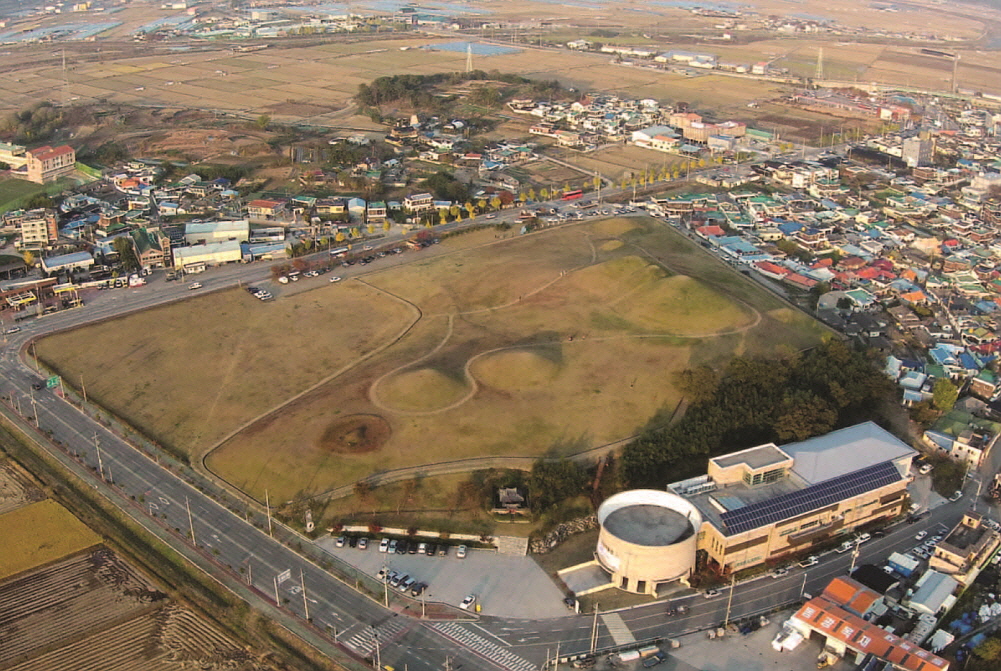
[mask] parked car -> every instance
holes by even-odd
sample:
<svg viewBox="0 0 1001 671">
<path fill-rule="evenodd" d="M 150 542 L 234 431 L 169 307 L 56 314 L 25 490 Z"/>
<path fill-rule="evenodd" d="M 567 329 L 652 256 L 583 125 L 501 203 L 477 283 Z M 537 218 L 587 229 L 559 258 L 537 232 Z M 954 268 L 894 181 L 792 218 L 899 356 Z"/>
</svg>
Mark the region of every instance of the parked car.
<svg viewBox="0 0 1001 671">
<path fill-rule="evenodd" d="M 472 607 L 476 600 L 476 595 L 469 595 L 465 597 L 459 605 L 460 608 L 464 610 L 468 610 Z"/>
<path fill-rule="evenodd" d="M 398 574 L 390 580 L 390 586 L 394 588 L 398 588 L 400 584 L 409 578 L 408 574 L 402 573 Z"/>
<path fill-rule="evenodd" d="M 368 546 L 368 539 L 364 537 L 358 538 L 357 547 L 360 550 L 366 550 Z"/>
<path fill-rule="evenodd" d="M 963 495 L 962 491 L 957 490 L 953 495 L 949 497 L 949 501 L 951 502 L 955 502 L 959 500 Z"/>
<path fill-rule="evenodd" d="M 861 533 L 856 539 L 856 544 L 861 544 L 866 542 L 871 539 L 872 536 L 868 533 Z"/>
<path fill-rule="evenodd" d="M 437 546 L 432 543 L 428 543 L 424 553 L 429 557 L 433 557 L 437 555 Z"/>
<path fill-rule="evenodd" d="M 427 583 L 421 582 L 417 582 L 411 589 L 411 596 L 417 597 L 421 595 L 427 587 Z"/>
<path fill-rule="evenodd" d="M 383 566 L 377 574 L 377 580 L 382 581 L 386 579 L 388 572 L 388 567 Z"/>
<path fill-rule="evenodd" d="M 348 538 L 348 543 L 349 547 L 354 548 L 356 547 L 358 542 L 358 538 L 354 536 L 352 536 Z"/>
<path fill-rule="evenodd" d="M 418 544 L 416 549 L 416 553 L 422 555 L 427 555 L 427 544 L 423 542 Z"/>
<path fill-rule="evenodd" d="M 388 545 L 387 550 L 388 554 L 393 554 L 397 552 L 398 543 L 400 543 L 395 539 L 391 539 Z"/>
<path fill-rule="evenodd" d="M 919 474 L 925 475 L 931 472 L 934 468 L 932 464 L 928 464 L 926 463 L 919 468 Z"/>
<path fill-rule="evenodd" d="M 390 543 L 390 539 L 384 537 L 380 542 L 378 549 L 379 553 L 386 553 L 389 549 Z"/>
<path fill-rule="evenodd" d="M 855 545 L 852 541 L 845 541 L 835 550 L 837 553 L 842 554 L 849 551 L 853 549 Z"/>
<path fill-rule="evenodd" d="M 921 531 L 915 536 L 915 540 L 921 541 L 922 540 L 926 537 L 927 537 L 928 533 L 927 531 Z"/>
<path fill-rule="evenodd" d="M 438 547 L 438 555 L 442 557 L 447 556 L 449 552 L 449 545 L 445 544 L 440 544 Z"/>
<path fill-rule="evenodd" d="M 408 591 L 412 589 L 417 582 L 417 578 L 408 577 L 406 580 L 402 581 L 399 587 L 399 591 L 406 593 Z"/>
<path fill-rule="evenodd" d="M 407 554 L 408 550 L 409 542 L 405 540 L 400 540 L 397 545 L 396 552 L 398 554 Z"/>
<path fill-rule="evenodd" d="M 784 576 L 789 573 L 789 569 L 784 567 L 775 570 L 770 573 L 772 578 L 779 578 Z"/>
<path fill-rule="evenodd" d="M 645 668 L 650 668 L 658 665 L 667 660 L 667 655 L 661 651 L 657 651 L 657 652 L 643 660 L 642 666 Z"/>
<path fill-rule="evenodd" d="M 344 547 L 345 543 L 346 540 L 344 536 L 340 536 L 336 539 L 335 544 L 336 548 L 340 548 Z"/>
<path fill-rule="evenodd" d="M 467 546 L 463 545 L 459 545 L 456 552 L 456 556 L 461 559 L 467 557 Z"/>
<path fill-rule="evenodd" d="M 810 556 L 798 563 L 801 568 L 808 568 L 817 565 L 819 561 L 818 557 L 814 556 Z"/>
</svg>

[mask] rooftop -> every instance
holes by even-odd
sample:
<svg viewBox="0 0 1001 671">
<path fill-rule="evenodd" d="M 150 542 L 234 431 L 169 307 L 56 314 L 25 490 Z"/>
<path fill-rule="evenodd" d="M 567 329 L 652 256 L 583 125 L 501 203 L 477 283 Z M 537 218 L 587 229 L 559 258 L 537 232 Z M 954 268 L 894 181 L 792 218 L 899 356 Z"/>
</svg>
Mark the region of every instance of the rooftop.
<svg viewBox="0 0 1001 671">
<path fill-rule="evenodd" d="M 633 544 L 645 546 L 668 546 L 695 533 L 692 525 L 684 515 L 662 506 L 645 504 L 638 504 L 624 507 L 610 513 L 603 524 L 606 530 L 616 537 Z"/>
<path fill-rule="evenodd" d="M 873 422 L 866 422 L 803 441 L 786 445 L 781 449 L 794 459 L 793 471 L 811 485 L 888 461 L 913 457 L 917 452 Z"/>
<path fill-rule="evenodd" d="M 765 444 L 712 459 L 715 464 L 721 468 L 727 468 L 741 464 L 746 464 L 749 468 L 756 470 L 767 466 L 784 462 L 790 459 L 790 455 L 773 444 Z"/>
</svg>

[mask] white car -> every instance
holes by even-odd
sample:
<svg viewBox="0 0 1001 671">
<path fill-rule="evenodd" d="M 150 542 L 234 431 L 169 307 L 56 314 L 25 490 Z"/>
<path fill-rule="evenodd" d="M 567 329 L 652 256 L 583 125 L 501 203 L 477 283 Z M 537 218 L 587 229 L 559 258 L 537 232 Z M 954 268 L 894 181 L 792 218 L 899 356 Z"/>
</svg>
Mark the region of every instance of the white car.
<svg viewBox="0 0 1001 671">
<path fill-rule="evenodd" d="M 346 540 L 344 536 L 341 536 L 336 539 L 335 544 L 336 548 L 340 548 L 344 547 L 345 543 Z"/>
<path fill-rule="evenodd" d="M 467 547 L 464 545 L 460 545 L 457 549 L 456 554 L 457 558 L 461 559 L 467 557 Z"/>
<path fill-rule="evenodd" d="M 203 285 L 199 282 L 195 282 L 189 285 L 189 290 L 194 290 L 202 288 Z"/>
<path fill-rule="evenodd" d="M 358 539 L 357 545 L 357 549 L 362 550 L 366 550 L 368 546 L 368 539 L 363 537 Z"/>
<path fill-rule="evenodd" d="M 476 600 L 476 595 L 469 595 L 463 599 L 459 606 L 462 610 L 468 610 L 472 607 Z"/>
<path fill-rule="evenodd" d="M 921 541 L 922 540 L 926 537 L 927 537 L 928 533 L 927 531 L 921 531 L 915 536 L 915 540 Z"/>
<path fill-rule="evenodd" d="M 329 282 L 332 283 L 341 282 L 342 278 L 338 276 L 334 276 L 329 279 Z"/>
<path fill-rule="evenodd" d="M 390 539 L 387 538 L 383 538 L 380 543 L 378 549 L 379 553 L 387 553 L 390 543 Z"/>
<path fill-rule="evenodd" d="M 959 500 L 963 495 L 962 491 L 956 491 L 953 495 L 949 497 L 949 501 L 951 502 L 955 502 Z"/>
<path fill-rule="evenodd" d="M 20 327 L 16 326 L 14 326 L 4 331 L 5 334 L 12 334 L 20 332 Z"/>
</svg>

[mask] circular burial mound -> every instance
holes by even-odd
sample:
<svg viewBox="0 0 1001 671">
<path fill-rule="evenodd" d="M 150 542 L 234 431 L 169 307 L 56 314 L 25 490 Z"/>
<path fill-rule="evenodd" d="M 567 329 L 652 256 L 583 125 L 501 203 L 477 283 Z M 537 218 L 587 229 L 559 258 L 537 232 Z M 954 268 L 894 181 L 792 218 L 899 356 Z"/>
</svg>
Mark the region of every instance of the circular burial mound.
<svg viewBox="0 0 1001 671">
<path fill-rule="evenodd" d="M 559 372 L 559 364 L 530 350 L 509 350 L 488 354 L 477 360 L 473 366 L 473 373 L 479 381 L 486 385 L 505 391 L 515 391 L 544 385 L 553 380 Z"/>
<path fill-rule="evenodd" d="M 391 376 L 380 385 L 379 395 L 384 404 L 403 411 L 429 411 L 445 407 L 461 399 L 468 389 L 464 384 L 431 367 L 400 372 Z"/>
<path fill-rule="evenodd" d="M 377 450 L 388 440 L 391 434 L 391 428 L 388 422 L 380 416 L 374 415 L 352 415 L 339 419 L 327 426 L 319 441 L 319 447 L 328 451 L 341 454 L 356 454 L 370 452 Z"/>
<path fill-rule="evenodd" d="M 613 251 L 623 246 L 622 242 L 618 240 L 609 240 L 600 245 L 600 249 L 603 251 Z"/>
</svg>

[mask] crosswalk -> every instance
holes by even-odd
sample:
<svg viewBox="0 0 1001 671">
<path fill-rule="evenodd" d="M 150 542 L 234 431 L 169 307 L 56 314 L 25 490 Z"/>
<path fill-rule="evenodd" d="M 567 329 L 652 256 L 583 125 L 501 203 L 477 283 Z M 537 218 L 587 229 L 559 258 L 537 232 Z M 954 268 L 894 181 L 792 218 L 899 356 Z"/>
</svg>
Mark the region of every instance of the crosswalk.
<svg viewBox="0 0 1001 671">
<path fill-rule="evenodd" d="M 401 634 L 410 624 L 410 619 L 401 617 L 394 617 L 388 619 L 377 627 L 366 627 L 354 635 L 342 640 L 343 643 L 364 657 L 370 656 L 375 651 L 377 640 L 379 645 L 385 645 Z"/>
<path fill-rule="evenodd" d="M 616 646 L 628 645 L 636 641 L 628 627 L 624 622 L 620 614 L 612 612 L 601 615 L 602 621 L 613 640 Z"/>
<path fill-rule="evenodd" d="M 434 629 L 446 637 L 472 650 L 502 667 L 515 671 L 536 671 L 536 665 L 512 653 L 503 647 L 475 634 L 459 623 L 453 622 L 440 622 L 432 625 Z"/>
</svg>

